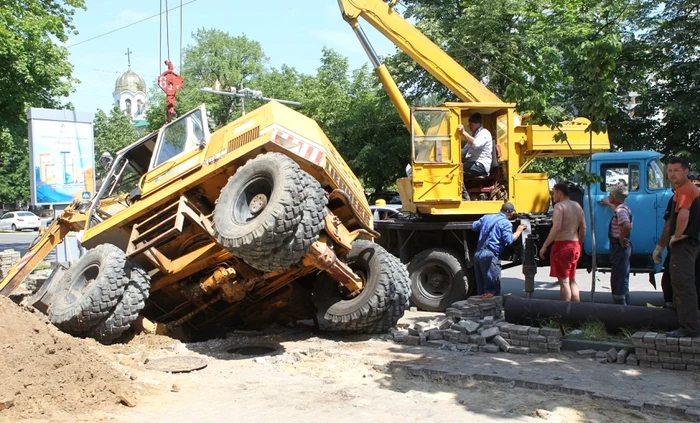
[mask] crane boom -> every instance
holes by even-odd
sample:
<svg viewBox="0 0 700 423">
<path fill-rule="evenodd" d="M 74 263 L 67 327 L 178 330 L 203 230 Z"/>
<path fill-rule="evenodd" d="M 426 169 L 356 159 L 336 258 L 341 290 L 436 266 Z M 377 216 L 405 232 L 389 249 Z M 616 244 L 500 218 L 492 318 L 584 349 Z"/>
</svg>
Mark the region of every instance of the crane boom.
<svg viewBox="0 0 700 423">
<path fill-rule="evenodd" d="M 386 3 L 379 0 L 337 0 L 344 19 L 355 29 L 357 25 L 357 20 L 360 16 L 449 89 L 464 102 L 500 103 L 502 100 L 459 64 L 454 59 L 407 21 L 393 8 L 395 1 Z"/>
</svg>

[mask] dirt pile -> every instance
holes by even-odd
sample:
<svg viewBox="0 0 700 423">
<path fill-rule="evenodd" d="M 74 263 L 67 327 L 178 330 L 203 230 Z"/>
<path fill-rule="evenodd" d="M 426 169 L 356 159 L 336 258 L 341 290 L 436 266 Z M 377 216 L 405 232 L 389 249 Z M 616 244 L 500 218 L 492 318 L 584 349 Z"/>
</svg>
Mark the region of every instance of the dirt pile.
<svg viewBox="0 0 700 423">
<path fill-rule="evenodd" d="M 108 349 L 92 340 L 75 338 L 58 330 L 41 314 L 18 306 L 7 298 L 0 295 L 0 404 L 4 403 L 10 407 L 0 411 L 0 420 L 13 421 L 26 418 L 39 419 L 70 418 L 74 413 L 92 410 L 119 402 L 120 395 L 130 400 L 136 398 L 136 384 L 121 370 Z"/>
</svg>

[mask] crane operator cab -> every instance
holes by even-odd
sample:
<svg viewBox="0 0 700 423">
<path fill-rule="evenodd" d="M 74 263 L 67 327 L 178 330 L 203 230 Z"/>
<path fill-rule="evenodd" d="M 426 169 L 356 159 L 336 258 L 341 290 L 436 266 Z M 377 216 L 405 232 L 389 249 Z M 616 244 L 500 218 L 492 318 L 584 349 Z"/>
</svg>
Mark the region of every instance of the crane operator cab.
<svg viewBox="0 0 700 423">
<path fill-rule="evenodd" d="M 417 203 L 433 202 L 492 201 L 500 203 L 508 197 L 505 173 L 501 161 L 506 159 L 501 152 L 507 145 L 509 116 L 514 112 L 508 103 L 486 105 L 482 103 L 447 103 L 438 107 L 414 107 L 411 111 L 412 164 L 410 183 L 412 202 Z M 485 156 L 487 160 L 482 160 L 485 171 L 481 172 L 481 176 L 474 176 L 467 170 L 473 163 L 474 155 L 468 151 L 472 147 L 467 141 L 470 136 L 473 141 L 474 132 L 488 131 L 492 140 Z M 465 136 L 460 130 L 459 125 L 464 126 Z M 406 183 L 398 183 L 408 189 Z"/>
</svg>

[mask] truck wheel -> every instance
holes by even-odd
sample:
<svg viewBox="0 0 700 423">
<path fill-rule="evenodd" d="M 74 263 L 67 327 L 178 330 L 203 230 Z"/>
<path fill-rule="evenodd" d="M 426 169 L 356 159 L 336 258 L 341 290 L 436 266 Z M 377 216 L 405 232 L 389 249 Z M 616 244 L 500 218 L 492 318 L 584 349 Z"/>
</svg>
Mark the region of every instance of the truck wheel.
<svg viewBox="0 0 700 423">
<path fill-rule="evenodd" d="M 123 294 L 113 312 L 104 320 L 92 328 L 87 332 L 87 336 L 91 337 L 104 344 L 109 344 L 121 337 L 131 326 L 145 306 L 145 300 L 149 297 L 150 283 L 150 278 L 146 272 L 133 262 L 130 269 L 129 280 Z"/>
<path fill-rule="evenodd" d="M 320 232 L 325 228 L 325 222 L 327 199 L 324 191 L 319 182 L 306 172 L 300 170 L 304 198 L 301 209 L 301 220 L 298 224 L 293 237 L 269 255 L 253 260 L 249 259 L 245 260 L 250 265 L 260 270 L 268 272 L 286 269 L 298 262 L 309 250 L 312 244 L 318 240 Z"/>
<path fill-rule="evenodd" d="M 250 160 L 236 171 L 222 190 L 214 211 L 214 235 L 221 245 L 233 254 L 242 259 L 255 261 L 273 252 L 293 236 L 301 217 L 300 209 L 303 198 L 299 165 L 285 155 L 278 153 L 267 153 Z"/>
<path fill-rule="evenodd" d="M 410 294 L 408 275 L 404 267 L 397 259 L 378 244 L 364 240 L 356 240 L 344 261 L 357 273 L 361 276 L 365 285 L 361 293 L 353 298 L 348 298 L 346 290 L 338 287 L 338 283 L 324 272 L 316 281 L 313 294 L 315 303 L 321 315 L 338 329 L 356 333 L 373 333 L 384 332 L 395 325 L 408 306 Z"/>
<path fill-rule="evenodd" d="M 123 251 L 111 244 L 102 244 L 90 250 L 73 265 L 69 269 L 57 285 L 50 288 L 57 294 L 48 309 L 48 317 L 51 322 L 62 330 L 75 335 L 81 335 L 97 325 L 110 315 L 118 304 L 123 294 L 128 281 L 125 271 L 127 260 Z"/>
<path fill-rule="evenodd" d="M 469 285 L 465 267 L 455 250 L 434 248 L 423 251 L 415 256 L 408 265 L 408 271 L 411 283 L 412 301 L 419 309 L 429 311 L 443 311 L 453 303 L 466 298 Z"/>
</svg>

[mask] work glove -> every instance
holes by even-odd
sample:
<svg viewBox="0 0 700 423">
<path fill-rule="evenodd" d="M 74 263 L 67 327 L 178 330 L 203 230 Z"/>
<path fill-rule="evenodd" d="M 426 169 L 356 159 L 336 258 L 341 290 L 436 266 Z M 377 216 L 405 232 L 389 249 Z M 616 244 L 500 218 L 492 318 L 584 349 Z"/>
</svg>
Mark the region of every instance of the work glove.
<svg viewBox="0 0 700 423">
<path fill-rule="evenodd" d="M 657 245 L 656 246 L 653 253 L 653 260 L 656 265 L 661 264 L 662 260 L 662 254 L 664 246 Z"/>
</svg>

